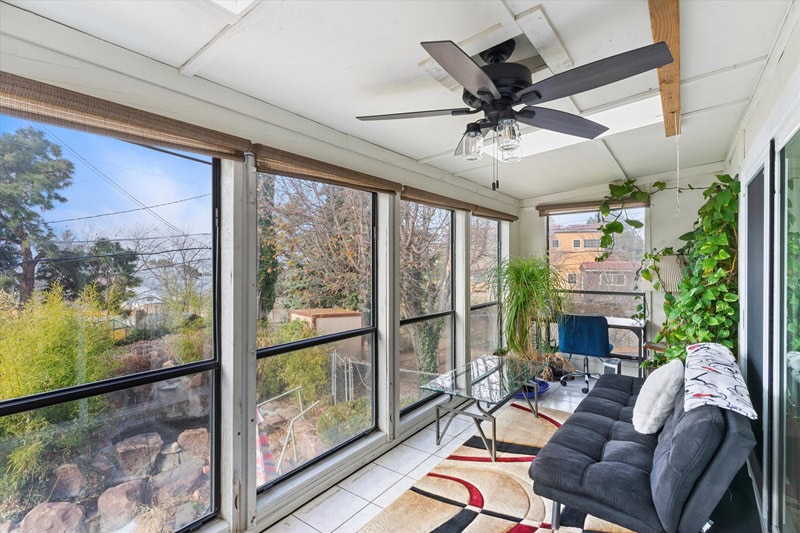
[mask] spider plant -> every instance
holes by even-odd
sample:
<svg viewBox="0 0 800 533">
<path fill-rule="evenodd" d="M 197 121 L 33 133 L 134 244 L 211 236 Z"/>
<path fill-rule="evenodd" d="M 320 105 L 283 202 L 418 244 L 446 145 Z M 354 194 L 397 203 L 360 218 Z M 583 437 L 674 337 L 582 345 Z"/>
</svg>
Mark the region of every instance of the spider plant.
<svg viewBox="0 0 800 533">
<path fill-rule="evenodd" d="M 556 322 L 565 305 L 565 296 L 562 276 L 556 270 L 552 269 L 546 256 L 529 256 L 527 257 L 513 257 L 500 263 L 493 278 L 500 298 L 501 315 L 504 321 L 503 326 L 504 336 L 510 351 L 527 358 L 549 362 L 550 366 L 559 369 L 572 366 L 554 350 L 551 344 L 551 325 Z"/>
</svg>

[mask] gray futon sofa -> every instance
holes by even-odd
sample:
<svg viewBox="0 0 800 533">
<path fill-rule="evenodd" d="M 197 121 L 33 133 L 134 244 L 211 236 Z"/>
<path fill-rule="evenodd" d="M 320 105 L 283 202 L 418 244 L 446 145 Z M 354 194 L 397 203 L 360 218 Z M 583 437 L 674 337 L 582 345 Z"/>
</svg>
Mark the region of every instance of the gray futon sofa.
<svg viewBox="0 0 800 533">
<path fill-rule="evenodd" d="M 755 443 L 749 420 L 740 414 L 708 404 L 684 413 L 683 390 L 677 396 L 673 411 L 659 434 L 647 435 L 636 432 L 631 423 L 634 404 L 644 379 L 607 373 L 601 377 L 594 388 L 536 456 L 530 468 L 536 494 L 638 532 L 697 533 L 704 526 L 734 477 L 744 464 Z M 554 504 L 553 529 L 558 527 L 560 506 Z"/>
</svg>

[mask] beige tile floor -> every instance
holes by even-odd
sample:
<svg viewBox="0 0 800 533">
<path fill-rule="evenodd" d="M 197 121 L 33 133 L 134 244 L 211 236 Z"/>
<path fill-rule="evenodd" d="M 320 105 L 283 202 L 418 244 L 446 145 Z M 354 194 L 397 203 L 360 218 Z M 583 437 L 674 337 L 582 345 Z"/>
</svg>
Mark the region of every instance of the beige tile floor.
<svg viewBox="0 0 800 533">
<path fill-rule="evenodd" d="M 435 441 L 435 425 L 431 424 L 385 454 L 266 530 L 267 533 L 353 533 L 357 531 L 475 433 L 474 423 L 468 418 L 455 418 L 438 446 Z M 582 381 L 572 381 L 566 388 L 557 383 L 551 384 L 551 389 L 540 398 L 540 405 L 572 413 L 585 396 L 581 391 Z M 623 362 L 623 374 L 636 375 L 636 368 L 633 363 Z M 595 379 L 589 385 L 593 386 Z"/>
</svg>

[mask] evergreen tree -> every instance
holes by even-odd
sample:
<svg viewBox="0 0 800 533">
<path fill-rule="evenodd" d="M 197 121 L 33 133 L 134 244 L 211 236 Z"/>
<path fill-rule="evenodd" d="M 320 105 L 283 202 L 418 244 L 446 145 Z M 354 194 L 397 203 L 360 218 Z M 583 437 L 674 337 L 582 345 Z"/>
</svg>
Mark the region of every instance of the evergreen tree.
<svg viewBox="0 0 800 533">
<path fill-rule="evenodd" d="M 58 191 L 71 185 L 74 168 L 72 162 L 61 157 L 61 148 L 45 139 L 43 131 L 31 127 L 19 129 L 13 134 L 4 133 L 0 139 L 0 268 L 5 276 L 12 278 L 23 303 L 30 299 L 34 286 L 36 268 L 52 238 L 52 232 L 42 216 L 41 212 L 53 209 L 54 203 L 67 201 Z"/>
</svg>

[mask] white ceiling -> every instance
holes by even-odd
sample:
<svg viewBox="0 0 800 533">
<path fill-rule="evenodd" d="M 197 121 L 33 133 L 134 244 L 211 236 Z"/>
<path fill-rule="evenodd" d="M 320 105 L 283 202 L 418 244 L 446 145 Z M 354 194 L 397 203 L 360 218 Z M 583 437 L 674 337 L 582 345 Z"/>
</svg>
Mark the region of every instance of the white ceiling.
<svg viewBox="0 0 800 533">
<path fill-rule="evenodd" d="M 454 40 L 471 55 L 522 32 L 523 22 L 540 5 L 555 34 L 549 36 L 562 44 L 574 67 L 652 43 L 646 0 L 562 0 L 384 1 L 262 1 L 162 0 L 158 2 L 83 0 L 10 0 L 12 4 L 196 76 L 201 77 L 487 187 L 492 179 L 491 157 L 469 164 L 451 154 L 470 117 L 440 117 L 401 121 L 359 122 L 354 116 L 463 106 L 460 92 L 451 92 L 427 73 L 424 63 L 429 58 L 418 42 L 429 40 Z M 682 134 L 679 141 L 682 169 L 723 160 L 791 0 L 684 0 L 681 5 Z M 612 127 L 602 138 L 590 142 L 527 127 L 523 141 L 524 153 L 532 153 L 517 164 L 500 164 L 501 192 L 522 199 L 676 169 L 676 138 L 666 138 L 661 120 L 655 70 L 626 80 L 553 103 L 552 107 L 579 112 Z M 234 6 L 242 12 L 226 11 L 225 5 Z M 535 76 L 551 75 L 548 69 Z"/>
</svg>

